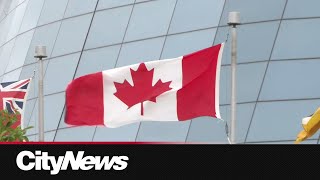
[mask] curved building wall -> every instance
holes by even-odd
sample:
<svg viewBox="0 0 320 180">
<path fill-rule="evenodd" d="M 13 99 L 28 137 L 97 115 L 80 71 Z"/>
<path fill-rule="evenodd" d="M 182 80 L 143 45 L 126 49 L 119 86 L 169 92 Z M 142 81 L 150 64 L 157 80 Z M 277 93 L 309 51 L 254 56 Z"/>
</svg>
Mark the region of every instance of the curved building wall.
<svg viewBox="0 0 320 180">
<path fill-rule="evenodd" d="M 237 107 L 237 143 L 293 143 L 301 128 L 301 118 L 311 114 L 320 104 L 320 86 L 318 73 L 320 65 L 320 37 L 318 33 L 320 29 L 320 1 L 316 0 L 303 1 L 299 0 L 196 0 L 57 0 L 5 0 L 0 2 L 0 82 L 12 81 L 31 77 L 35 74 L 35 79 L 31 85 L 25 112 L 25 125 L 35 126 L 27 132 L 31 141 L 38 141 L 37 130 L 38 113 L 37 96 L 37 63 L 34 57 L 34 46 L 46 44 L 48 57 L 45 61 L 45 80 L 44 84 L 45 104 L 45 141 L 148 141 L 214 143 L 228 143 L 226 136 L 224 122 L 213 118 L 203 117 L 183 122 L 145 122 L 128 125 L 118 128 L 92 127 L 69 127 L 64 122 L 65 88 L 72 79 L 86 74 L 145 61 L 177 57 L 227 40 L 222 62 L 220 96 L 221 113 L 224 121 L 230 122 L 230 39 L 228 35 L 229 29 L 227 22 L 228 11 L 240 11 L 242 25 L 238 26 Z M 319 133 L 302 143 L 319 144 Z"/>
</svg>

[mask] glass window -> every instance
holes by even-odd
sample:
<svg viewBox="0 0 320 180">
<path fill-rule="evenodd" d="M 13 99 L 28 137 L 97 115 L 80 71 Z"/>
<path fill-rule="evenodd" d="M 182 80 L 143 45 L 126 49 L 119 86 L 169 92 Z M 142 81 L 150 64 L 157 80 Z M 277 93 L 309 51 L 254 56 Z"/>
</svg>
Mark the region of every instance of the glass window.
<svg viewBox="0 0 320 180">
<path fill-rule="evenodd" d="M 42 9 L 40 19 L 39 17 L 38 25 L 42 25 L 45 24 L 62 19 L 64 15 L 66 7 L 68 3 L 68 0 L 46 0 L 44 4 Z"/>
<path fill-rule="evenodd" d="M 64 17 L 69 17 L 81 14 L 92 12 L 94 11 L 97 1 L 98 0 L 80 0 L 82 1 L 76 0 L 69 0 L 68 4 Z"/>
<path fill-rule="evenodd" d="M 24 111 L 23 124 L 24 128 L 28 126 L 28 124 L 29 124 L 33 109 L 34 109 L 36 100 L 34 99 L 30 100 L 29 99 L 26 103 Z M 36 128 L 38 127 L 34 127 L 32 128 Z"/>
<path fill-rule="evenodd" d="M 93 141 L 135 141 L 137 134 L 138 129 L 139 127 L 139 123 L 133 123 L 135 124 L 131 124 L 123 126 L 116 128 L 98 127 L 97 127 L 95 135 L 93 139 Z"/>
<path fill-rule="evenodd" d="M 85 15 L 69 19 L 62 21 L 61 27 L 53 50 L 52 56 L 56 56 L 74 52 L 81 51 L 87 34 L 88 32 L 89 25 L 93 14 L 87 14 L 89 15 Z"/>
<path fill-rule="evenodd" d="M 320 40 L 320 36 L 316 35 L 320 32 L 320 19 L 306 19 L 302 20 L 286 20 L 282 21 L 279 32 L 274 49 L 272 55 L 272 59 L 282 59 L 299 58 L 320 57 L 320 47 L 318 43 Z"/>
<path fill-rule="evenodd" d="M 271 62 L 269 65 L 260 96 L 259 100 L 267 100 L 290 99 L 313 98 L 318 98 L 319 96 L 320 83 L 317 83 L 319 79 L 317 75 L 316 75 L 319 70 L 320 63 L 320 59 L 313 60 L 302 60 L 275 62 Z"/>
<path fill-rule="evenodd" d="M 30 85 L 27 99 L 31 99 L 37 97 L 38 97 L 38 81 L 39 69 L 39 65 L 40 64 L 36 63 L 34 64 L 33 64 L 22 67 L 22 71 L 21 72 L 19 80 L 20 79 L 25 79 L 30 78 L 34 76 L 34 77 L 31 82 Z M 43 66 L 44 72 L 47 67 L 48 63 L 48 61 L 44 61 L 43 64 Z"/>
<path fill-rule="evenodd" d="M 176 6 L 171 25 L 170 24 L 170 29 L 169 33 L 183 32 L 202 28 L 213 27 L 218 26 L 221 14 L 223 9 L 224 1 L 222 0 L 200 0 L 196 1 L 178 1 Z"/>
<path fill-rule="evenodd" d="M 162 0 L 160 1 L 152 1 L 135 5 L 133 11 L 131 18 L 125 38 L 125 41 L 129 41 L 146 38 L 158 36 L 166 34 L 169 26 L 170 21 L 173 11 L 175 5 L 175 1 L 169 0 Z"/>
<path fill-rule="evenodd" d="M 275 22 L 258 23 L 252 24 L 242 25 L 237 28 L 238 40 L 238 44 L 237 49 L 238 47 L 237 61 L 238 63 L 260 61 L 269 60 L 271 51 L 274 43 L 276 34 L 279 26 L 279 21 L 273 21 Z M 231 37 L 231 31 L 230 33 L 225 48 L 225 52 L 223 57 L 222 64 L 230 64 L 231 62 L 230 47 L 232 38 Z M 216 43 L 221 43 L 226 40 L 229 27 L 218 28 L 217 36 L 215 40 Z"/>
<path fill-rule="evenodd" d="M 34 107 L 34 108 L 32 112 L 32 115 L 30 119 L 29 120 L 28 126 L 32 126 L 34 128 L 29 129 L 26 133 L 26 135 L 30 135 L 37 134 L 38 132 L 38 123 L 39 125 L 38 120 L 38 104 L 37 99 Z"/>
<path fill-rule="evenodd" d="M 73 54 L 56 58 L 50 60 L 48 67 L 45 74 L 44 83 L 44 94 L 49 94 L 57 92 L 64 91 L 66 88 L 68 84 L 73 78 L 80 55 L 80 53 L 75 53 L 77 54 Z M 67 68 L 61 68 L 63 67 L 69 67 Z"/>
<path fill-rule="evenodd" d="M 1 22 L 6 15 L 5 12 L 1 9 L 0 10 L 0 20 Z"/>
<path fill-rule="evenodd" d="M 303 130 L 301 122 L 303 118 L 313 113 L 319 106 L 320 100 L 304 100 L 302 101 L 290 101 L 268 102 L 264 102 L 258 103 L 254 114 L 250 129 L 249 129 L 247 142 L 268 141 L 291 140 L 295 140 L 299 132 Z M 316 139 L 319 137 L 320 131 L 319 131 L 309 139 Z"/>
<path fill-rule="evenodd" d="M 116 67 L 119 67 L 132 64 L 138 63 L 155 60 L 159 59 L 165 38 L 161 37 L 162 38 L 158 38 L 140 41 L 129 43 L 123 44 Z"/>
<path fill-rule="evenodd" d="M 8 14 L 8 11 L 12 2 L 13 1 L 3 1 L 1 2 L 0 11 L 3 12 L 4 14 Z"/>
<path fill-rule="evenodd" d="M 21 3 L 19 2 L 23 0 L 11 0 L 10 5 L 7 11 L 8 12 L 9 12 L 15 9 L 15 8 Z"/>
<path fill-rule="evenodd" d="M 62 117 L 61 115 L 59 126 L 58 128 L 60 129 L 61 128 L 71 127 L 74 125 L 69 125 L 65 123 L 65 112 L 66 110 L 64 106 Z"/>
<path fill-rule="evenodd" d="M 12 12 L 7 16 L 11 16 L 6 18 L 9 18 L 7 19 L 5 27 L 7 28 L 8 32 L 6 40 L 7 41 L 11 39 L 17 35 L 19 31 L 20 26 L 25 12 L 26 6 L 27 3 L 24 3 L 19 6 Z"/>
<path fill-rule="evenodd" d="M 284 14 L 284 18 L 292 18 L 311 17 L 319 17 L 320 15 L 319 8 L 317 7 L 320 7 L 320 1 L 318 0 L 310 0 L 306 1 L 296 0 L 288 0 L 288 2 L 286 6 L 286 9 Z"/>
<path fill-rule="evenodd" d="M 223 120 L 216 119 L 208 117 L 200 117 L 193 120 L 190 126 L 187 142 L 218 143 L 228 143 L 225 128 L 225 121 L 227 121 L 230 129 L 230 106 L 220 106 L 221 115 Z M 244 142 L 245 138 L 254 108 L 254 103 L 250 103 L 246 104 L 238 104 L 237 107 L 236 139 L 236 143 L 240 143 Z"/>
<path fill-rule="evenodd" d="M 267 66 L 267 62 L 261 62 L 259 63 L 241 64 L 237 66 L 237 101 L 240 102 L 245 102 L 256 101 L 260 90 L 264 74 L 265 74 L 266 66 Z M 231 75 L 230 66 L 222 66 L 221 72 L 220 85 L 220 103 L 223 104 L 230 104 L 231 88 Z"/>
<path fill-rule="evenodd" d="M 114 68 L 115 67 L 115 63 L 117 59 L 119 52 L 120 48 L 120 44 L 116 46 L 111 46 L 109 47 L 96 49 L 88 51 L 84 51 L 81 57 L 81 59 L 76 73 L 76 77 L 78 77 L 87 74 L 101 71 Z"/>
<path fill-rule="evenodd" d="M 45 132 L 44 135 L 44 141 L 47 142 L 52 142 L 54 138 L 56 131 L 52 131 L 48 132 Z M 39 136 L 38 134 L 34 135 L 29 135 L 28 138 L 30 142 L 38 142 Z"/>
<path fill-rule="evenodd" d="M 151 1 L 149 0 L 136 0 L 136 3 L 148 1 Z"/>
<path fill-rule="evenodd" d="M 95 127 L 75 127 L 73 128 L 59 129 L 54 140 L 55 141 L 92 141 L 92 139 L 95 129 Z"/>
<path fill-rule="evenodd" d="M 141 122 L 140 128 L 138 132 L 137 141 L 149 141 L 156 142 L 154 141 L 169 142 L 185 142 L 189 127 L 190 123 L 190 121 L 181 121 L 179 122 Z"/>
<path fill-rule="evenodd" d="M 262 0 L 242 0 L 240 1 L 226 1 L 226 2 L 223 14 L 221 18 L 221 20 L 220 24 L 223 25 L 227 25 L 229 12 L 236 11 L 240 12 L 240 23 L 253 22 L 271 20 L 277 19 L 281 19 L 282 13 L 283 13 L 286 0 L 270 0 L 266 1 Z"/>
<path fill-rule="evenodd" d="M 16 40 L 15 45 L 12 51 L 9 62 L 6 69 L 6 72 L 8 72 L 20 67 L 23 66 L 29 47 L 30 44 L 34 33 L 34 30 L 30 31 L 28 31 L 28 32 L 18 36 Z"/>
<path fill-rule="evenodd" d="M 22 69 L 23 68 L 18 68 L 20 69 L 17 69 L 8 73 L 4 75 L 2 82 L 8 82 L 15 81 L 19 80 L 20 73 Z"/>
<path fill-rule="evenodd" d="M 8 20 L 8 17 L 4 18 L 6 19 L 0 21 L 0 46 L 2 46 L 6 41 L 8 30 L 6 25 Z"/>
<path fill-rule="evenodd" d="M 86 49 L 91 48 L 109 45 L 119 43 L 121 43 L 126 29 L 132 8 L 132 6 L 128 6 L 126 7 L 125 7 L 113 9 L 97 12 L 96 13 L 93 20 L 85 47 Z"/>
<path fill-rule="evenodd" d="M 53 130 L 58 128 L 59 121 L 61 117 L 62 112 L 65 101 L 65 93 L 61 93 L 52 95 L 48 96 L 45 96 L 44 102 L 45 106 L 44 108 L 46 109 L 44 111 L 45 115 L 45 131 Z M 37 110 L 36 112 L 38 112 Z"/>
<path fill-rule="evenodd" d="M 56 131 L 51 131 L 49 132 L 45 132 L 44 137 L 44 141 L 49 142 L 53 142 L 54 140 L 54 136 L 55 138 Z"/>
<path fill-rule="evenodd" d="M 11 53 L 15 43 L 15 39 L 12 40 L 3 46 L 1 47 L 2 51 L 0 55 L 0 75 L 3 75 L 4 73 L 10 58 Z"/>
<path fill-rule="evenodd" d="M 61 117 L 64 104 L 65 100 L 65 94 L 64 92 L 62 93 L 54 94 L 49 96 L 45 96 L 44 99 L 44 131 L 48 131 L 53 130 L 58 128 L 59 121 Z M 38 106 L 38 99 L 36 99 L 36 101 L 32 114 L 30 121 L 28 125 L 31 126 L 36 127 L 29 130 L 29 134 L 34 134 L 38 133 Z"/>
<path fill-rule="evenodd" d="M 23 20 L 21 25 L 19 33 L 24 32 L 35 27 L 36 27 L 44 2 L 44 0 L 29 0 L 26 9 Z"/>
<path fill-rule="evenodd" d="M 133 4 L 134 2 L 134 0 L 120 0 L 122 1 L 116 0 L 99 0 L 99 3 L 97 8 L 98 10 L 102 9 L 111 8 L 119 6 L 121 6 L 129 4 Z"/>
<path fill-rule="evenodd" d="M 38 135 L 27 135 L 27 136 L 29 140 L 29 142 L 35 142 L 39 140 L 36 140 L 36 136 Z"/>
<path fill-rule="evenodd" d="M 216 32 L 216 28 L 212 29 L 205 30 L 186 33 L 180 34 L 167 36 L 166 42 L 163 50 L 162 59 L 173 58 L 185 55 L 202 49 L 205 48 L 212 46 L 213 40 Z"/>
<path fill-rule="evenodd" d="M 45 45 L 48 58 L 52 57 L 51 56 L 52 51 L 59 29 L 61 22 L 56 22 L 58 23 L 54 23 L 44 26 L 40 27 L 36 29 L 32 40 L 29 48 L 25 62 L 25 64 L 28 64 L 37 62 L 35 58 L 34 59 L 35 51 L 35 47 L 38 45 Z"/>
</svg>

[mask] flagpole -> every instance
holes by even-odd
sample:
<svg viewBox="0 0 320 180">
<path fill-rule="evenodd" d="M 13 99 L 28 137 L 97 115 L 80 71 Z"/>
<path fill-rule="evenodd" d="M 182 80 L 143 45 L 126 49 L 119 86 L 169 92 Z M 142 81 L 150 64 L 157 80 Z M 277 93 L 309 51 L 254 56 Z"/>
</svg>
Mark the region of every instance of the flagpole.
<svg viewBox="0 0 320 180">
<path fill-rule="evenodd" d="M 44 140 L 44 106 L 43 87 L 43 58 L 45 58 L 47 57 L 46 52 L 46 46 L 36 46 L 35 49 L 35 58 L 38 58 L 39 62 L 39 80 L 38 84 L 39 88 L 38 99 L 39 100 L 38 104 L 39 108 L 38 107 L 39 119 L 39 124 L 38 122 L 39 128 L 39 142 L 43 142 Z"/>
<path fill-rule="evenodd" d="M 236 142 L 236 94 L 236 76 L 237 56 L 237 33 L 236 29 L 238 24 L 240 24 L 240 13 L 238 12 L 229 12 L 229 16 L 228 25 L 231 26 L 231 34 L 232 38 L 231 45 L 231 128 L 230 132 L 231 140 L 231 144 L 235 144 Z"/>
</svg>

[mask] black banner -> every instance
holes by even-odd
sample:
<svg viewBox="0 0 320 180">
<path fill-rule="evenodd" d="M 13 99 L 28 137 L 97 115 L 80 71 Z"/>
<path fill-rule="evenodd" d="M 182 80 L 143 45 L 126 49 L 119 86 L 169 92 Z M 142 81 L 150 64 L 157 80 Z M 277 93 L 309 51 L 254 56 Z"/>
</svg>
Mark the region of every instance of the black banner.
<svg viewBox="0 0 320 180">
<path fill-rule="evenodd" d="M 320 149 L 318 145 L 212 145 L 190 144 L 90 144 L 79 144 L 75 143 L 67 144 L 44 144 L 0 144 L 0 171 L 2 175 L 8 175 L 11 177 L 37 177 L 54 176 L 58 177 L 65 176 L 76 178 L 83 176 L 90 176 L 94 177 L 99 176 L 104 178 L 113 177 L 120 177 L 134 178 L 145 177 L 149 178 L 162 177 L 184 177 L 189 178 L 193 177 L 197 179 L 222 178 L 259 177 L 295 177 L 299 176 L 304 177 L 314 175 L 317 177 L 320 163 Z"/>
</svg>

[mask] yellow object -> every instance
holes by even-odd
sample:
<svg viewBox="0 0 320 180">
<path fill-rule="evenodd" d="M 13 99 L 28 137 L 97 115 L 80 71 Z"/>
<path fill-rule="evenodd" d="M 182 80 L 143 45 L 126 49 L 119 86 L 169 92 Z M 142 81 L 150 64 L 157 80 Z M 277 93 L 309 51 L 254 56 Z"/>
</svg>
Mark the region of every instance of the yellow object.
<svg viewBox="0 0 320 180">
<path fill-rule="evenodd" d="M 302 125 L 304 130 L 301 131 L 297 136 L 297 138 L 295 142 L 296 144 L 299 143 L 304 140 L 314 135 L 320 127 L 320 108 L 318 108 L 311 117 L 306 117 L 302 119 Z"/>
</svg>

